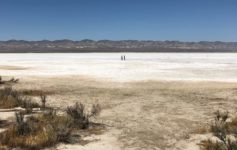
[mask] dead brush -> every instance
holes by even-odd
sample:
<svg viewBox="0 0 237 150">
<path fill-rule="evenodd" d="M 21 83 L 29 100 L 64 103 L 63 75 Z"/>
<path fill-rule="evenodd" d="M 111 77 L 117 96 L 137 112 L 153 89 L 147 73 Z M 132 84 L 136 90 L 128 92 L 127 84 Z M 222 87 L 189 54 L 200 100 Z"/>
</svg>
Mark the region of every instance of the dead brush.
<svg viewBox="0 0 237 150">
<path fill-rule="evenodd" d="M 200 145 L 201 145 L 201 150 L 227 150 L 221 142 L 215 141 L 215 142 L 209 139 L 208 140 L 202 141 Z"/>
<path fill-rule="evenodd" d="M 99 115 L 101 111 L 102 110 L 100 105 L 98 104 L 93 104 L 91 110 L 91 112 L 89 118 L 91 117 L 95 117 Z"/>
<path fill-rule="evenodd" d="M 16 121 L 16 127 L 15 125 L 18 135 L 19 135 L 23 136 L 29 134 L 31 132 L 32 128 L 33 127 L 30 127 L 28 123 L 24 121 L 24 114 L 20 112 L 19 113 L 15 113 Z"/>
<path fill-rule="evenodd" d="M 0 77 L 0 86 L 1 84 L 5 84 L 18 83 L 19 81 L 19 79 L 15 79 L 14 77 L 9 80 L 4 81 L 4 79 L 3 81 L 1 75 Z"/>
<path fill-rule="evenodd" d="M 214 141 L 209 140 L 205 140 L 201 142 L 201 148 L 204 150 L 237 150 L 237 128 L 237 122 L 233 120 L 231 121 L 233 122 L 227 122 L 227 119 L 229 119 L 229 113 L 227 112 L 220 112 L 219 109 L 216 113 L 215 111 L 215 116 L 214 123 L 210 126 L 211 131 L 215 137 L 217 137 L 218 140 Z M 235 140 L 231 139 L 230 137 L 232 134 L 235 138 Z"/>
<path fill-rule="evenodd" d="M 15 79 L 14 77 L 12 78 L 8 81 L 6 82 L 13 83 L 18 83 L 19 81 L 19 79 Z"/>
<path fill-rule="evenodd" d="M 54 145 L 60 142 L 67 143 L 73 143 L 79 141 L 78 139 L 79 135 L 74 133 L 76 131 L 81 131 L 80 129 L 88 128 L 89 124 L 89 118 L 98 115 L 101 109 L 99 105 L 94 105 L 89 113 L 86 113 L 84 105 L 76 103 L 74 106 L 68 107 L 67 111 L 68 115 L 62 114 L 57 114 L 56 110 L 52 108 L 47 108 L 43 113 L 32 116 L 25 118 L 23 113 L 16 113 L 16 123 L 7 128 L 7 130 L 0 134 L 0 145 L 5 145 L 10 148 L 14 148 L 18 147 L 23 149 L 34 150 L 42 149 L 42 148 Z M 84 130 L 85 133 L 90 131 Z"/>
<path fill-rule="evenodd" d="M 78 140 L 79 135 L 74 133 L 76 131 L 80 131 L 79 134 L 81 134 L 81 129 L 85 129 L 89 128 L 90 123 L 90 118 L 98 116 L 101 110 L 100 105 L 93 105 L 90 111 L 86 111 L 84 104 L 79 103 L 67 108 L 66 113 L 59 114 L 55 109 L 50 107 L 46 107 L 47 96 L 41 93 L 40 97 L 41 101 L 41 105 L 32 101 L 33 99 L 24 95 L 23 93 L 16 90 L 11 87 L 6 87 L 0 90 L 0 108 L 7 108 L 20 107 L 25 108 L 25 112 L 17 112 L 15 115 L 15 122 L 8 125 L 5 131 L 0 133 L 0 148 L 7 146 L 7 149 L 11 149 L 18 148 L 29 150 L 37 150 L 42 149 L 46 147 L 54 145 L 61 142 L 66 143 L 71 143 Z M 35 107 L 44 109 L 44 111 L 40 111 L 35 114 L 31 114 Z M 88 130 L 84 130 L 84 132 L 89 132 Z M 29 114 L 26 118 L 25 114 Z M 16 80 L 11 80 L 12 82 Z M 89 129 L 94 129 L 93 127 Z"/>
<path fill-rule="evenodd" d="M 227 143 L 228 127 L 226 120 L 229 118 L 229 113 L 227 112 L 222 113 L 218 110 L 219 111 L 215 112 L 215 120 L 214 122 L 211 126 L 211 131 L 214 135 L 215 136 L 219 138 L 222 142 L 226 144 Z"/>
<path fill-rule="evenodd" d="M 41 93 L 40 97 L 41 101 L 41 105 L 42 103 L 41 108 L 44 109 L 46 108 L 47 96 L 42 93 Z"/>
<path fill-rule="evenodd" d="M 2 145 L 6 145 L 9 147 L 19 147 L 24 149 L 35 150 L 41 149 L 44 147 L 50 146 L 55 144 L 56 142 L 57 144 L 57 134 L 52 124 L 45 119 L 40 116 L 38 117 L 30 117 L 26 120 L 25 118 L 24 120 L 24 114 L 18 113 L 16 115 L 16 124 L 8 128 L 5 132 L 1 133 L 0 141 Z"/>
<path fill-rule="evenodd" d="M 4 89 L 1 89 L 0 92 L 0 108 L 10 108 L 18 106 L 18 101 L 20 98 L 18 97 L 20 97 L 19 93 L 15 90 L 12 89 L 12 87 L 4 87 Z"/>
<path fill-rule="evenodd" d="M 0 89 L 0 108 L 8 108 L 21 107 L 26 108 L 28 112 L 31 112 L 31 109 L 34 107 L 39 107 L 38 103 L 32 102 L 30 98 L 22 95 L 18 91 L 13 89 L 10 85 L 10 87 L 6 86 L 8 87 L 4 87 L 1 91 Z"/>
<path fill-rule="evenodd" d="M 78 128 L 85 129 L 89 127 L 89 117 L 85 111 L 85 106 L 81 103 L 76 103 L 75 105 L 71 106 L 68 107 L 66 111 L 68 115 L 72 118 L 73 122 L 73 126 L 80 127 Z"/>
<path fill-rule="evenodd" d="M 66 111 L 68 115 L 72 118 L 73 122 L 73 126 L 78 127 L 81 129 L 87 129 L 89 126 L 89 122 L 90 124 L 89 120 L 91 117 L 95 117 L 100 114 L 101 109 L 100 105 L 96 104 L 98 105 L 93 105 L 90 113 L 87 113 L 85 109 L 85 105 L 84 105 L 81 103 L 76 103 L 72 106 L 68 106 Z"/>
</svg>

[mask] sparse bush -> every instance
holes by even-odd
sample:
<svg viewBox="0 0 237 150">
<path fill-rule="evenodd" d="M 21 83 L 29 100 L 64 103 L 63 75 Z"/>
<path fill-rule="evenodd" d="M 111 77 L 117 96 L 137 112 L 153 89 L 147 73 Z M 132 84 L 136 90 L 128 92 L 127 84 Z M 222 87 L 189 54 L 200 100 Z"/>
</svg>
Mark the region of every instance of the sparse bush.
<svg viewBox="0 0 237 150">
<path fill-rule="evenodd" d="M 77 130 L 79 129 L 77 128 L 72 127 L 72 123 L 74 126 L 75 120 L 68 116 L 64 114 L 65 115 L 57 115 L 56 111 L 53 109 L 48 109 L 48 111 L 45 111 L 41 114 L 39 114 L 35 116 L 31 116 L 27 118 L 25 118 L 23 113 L 16 113 L 16 123 L 9 127 L 5 132 L 1 133 L 0 134 L 0 144 L 5 145 L 9 147 L 20 147 L 26 149 L 32 149 L 37 150 L 45 147 L 54 145 L 57 143 L 61 142 L 66 143 L 70 143 L 74 141 L 74 134 L 73 136 L 72 131 Z M 76 108 L 80 110 L 85 110 L 81 107 L 85 105 L 80 104 L 82 105 L 75 107 Z"/>
<path fill-rule="evenodd" d="M 215 113 L 215 120 L 213 124 L 211 126 L 211 131 L 214 135 L 215 136 L 219 138 L 222 142 L 226 144 L 228 139 L 227 140 L 228 130 L 228 126 L 226 121 L 229 117 L 228 112 L 221 113 L 219 110 L 216 112 Z"/>
<path fill-rule="evenodd" d="M 0 84 L 5 84 L 18 83 L 19 81 L 19 79 L 12 78 L 9 80 L 5 80 L 7 81 L 2 80 L 2 77 L 0 75 Z"/>
<path fill-rule="evenodd" d="M 29 134 L 33 129 L 34 128 L 30 127 L 29 123 L 25 122 L 24 119 L 24 114 L 20 112 L 21 113 L 15 113 L 16 119 L 16 127 L 15 125 L 17 132 L 17 134 L 21 136 L 23 136 Z"/>
<path fill-rule="evenodd" d="M 42 105 L 41 108 L 44 109 L 45 109 L 46 105 L 46 100 L 47 96 L 42 93 L 40 96 L 41 101 Z"/>
<path fill-rule="evenodd" d="M 14 83 L 18 83 L 19 81 L 19 79 L 15 79 L 14 77 L 12 78 L 8 81 L 6 82 Z"/>
<path fill-rule="evenodd" d="M 98 105 L 93 105 L 90 113 L 87 113 L 85 109 L 85 106 L 81 103 L 76 103 L 75 105 L 71 106 L 68 107 L 66 112 L 67 112 L 68 115 L 72 118 L 73 122 L 73 126 L 75 127 L 79 127 L 81 129 L 87 129 L 89 126 L 89 120 L 91 117 L 95 117 L 95 116 L 99 115 L 99 114 L 101 110 L 101 109 L 100 105 L 96 104 Z"/>
<path fill-rule="evenodd" d="M 71 123 L 71 120 L 66 116 L 57 116 L 56 118 L 55 116 L 53 120 L 51 120 L 51 123 L 57 134 L 57 141 L 60 142 L 67 143 L 71 143 L 72 139 L 72 128 L 70 127 Z"/>
<path fill-rule="evenodd" d="M 68 107 L 66 113 L 67 111 L 67 113 L 73 120 L 73 125 L 82 129 L 85 129 L 89 127 L 89 117 L 86 113 L 85 111 L 85 107 L 84 105 L 80 103 L 76 103 L 74 106 L 70 106 Z"/>
<path fill-rule="evenodd" d="M 222 113 L 219 111 L 215 112 L 215 118 L 214 122 L 211 126 L 211 131 L 216 138 L 217 136 L 217 140 L 216 141 L 206 140 L 202 141 L 201 144 L 201 148 L 204 150 L 237 150 L 237 128 L 237 121 L 236 119 L 231 122 L 227 122 L 227 119 L 229 119 L 229 113 L 227 112 L 222 112 Z M 231 138 L 231 136 L 234 136 L 235 139 Z"/>
<path fill-rule="evenodd" d="M 98 116 L 101 110 L 100 105 L 93 105 L 90 111 L 86 111 L 84 104 L 79 103 L 67 108 L 65 113 L 60 114 L 54 109 L 50 107 L 46 107 L 47 98 L 45 94 L 41 92 L 40 96 L 41 102 L 41 106 L 37 103 L 32 102 L 30 97 L 26 97 L 25 95 L 32 95 L 36 94 L 38 97 L 39 91 L 18 91 L 10 87 L 6 87 L 0 90 L 0 108 L 6 108 L 21 107 L 25 108 L 25 111 L 15 113 L 15 123 L 8 124 L 4 121 L 0 121 L 0 126 L 8 127 L 5 131 L 0 133 L 0 149 L 6 149 L 19 148 L 31 150 L 37 150 L 46 147 L 54 145 L 60 142 L 67 143 L 73 142 L 78 135 L 73 134 L 73 131 L 83 131 L 79 129 L 87 129 L 90 124 L 90 118 Z M 31 114 L 34 107 L 40 107 L 44 109 L 44 111 L 39 112 L 36 114 Z M 13 78 L 8 82 L 17 82 L 19 81 Z M 93 130 L 96 124 L 90 129 Z M 2 82 L 1 76 L 0 78 L 0 82 Z M 27 112 L 29 115 L 25 115 Z"/>
<path fill-rule="evenodd" d="M 201 149 L 204 150 L 227 150 L 223 144 L 223 143 L 216 141 L 215 142 L 210 140 L 209 138 L 208 140 L 202 141 L 201 144 Z"/>
<path fill-rule="evenodd" d="M 89 117 L 94 117 L 99 115 L 101 111 L 101 106 L 98 104 L 93 104 L 91 111 L 91 113 Z"/>
<path fill-rule="evenodd" d="M 26 97 L 22 95 L 16 90 L 15 90 L 11 87 L 5 87 L 4 89 L 0 90 L 0 108 L 7 108 L 22 107 L 27 109 L 27 111 L 31 112 L 30 110 L 34 107 L 39 107 L 39 105 L 38 104 L 31 101 L 29 97 Z"/>
<path fill-rule="evenodd" d="M 59 142 L 69 142 L 69 136 L 71 135 L 67 128 L 66 128 L 64 132 L 62 127 L 66 127 L 66 125 L 65 116 L 63 120 L 60 116 L 55 117 L 54 119 L 48 118 L 47 119 L 44 115 L 40 115 L 35 117 L 29 117 L 25 122 L 24 119 L 24 115 L 22 114 L 16 114 L 16 124 L 8 128 L 8 130 L 3 133 L 0 139 L 3 145 L 7 145 L 10 147 L 20 147 L 26 149 L 41 149 L 41 148 L 53 145 Z M 59 132 L 59 129 L 61 125 L 61 132 Z"/>
</svg>

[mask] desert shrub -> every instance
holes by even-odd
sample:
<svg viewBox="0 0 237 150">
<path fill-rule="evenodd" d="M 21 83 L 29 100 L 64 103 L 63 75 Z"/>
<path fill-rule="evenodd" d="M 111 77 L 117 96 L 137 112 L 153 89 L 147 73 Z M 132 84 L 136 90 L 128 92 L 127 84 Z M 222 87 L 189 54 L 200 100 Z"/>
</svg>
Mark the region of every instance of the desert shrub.
<svg viewBox="0 0 237 150">
<path fill-rule="evenodd" d="M 20 113 L 16 113 L 16 124 L 8 128 L 5 132 L 1 134 L 1 139 L 0 137 L 1 144 L 6 145 L 9 147 L 20 147 L 26 149 L 40 149 L 44 147 L 51 146 L 59 142 L 64 142 L 69 143 L 71 139 L 71 130 L 69 127 L 69 121 L 66 116 L 59 116 L 57 115 L 52 118 L 52 116 L 48 116 L 44 114 L 45 115 L 32 116 L 26 119 L 24 119 L 24 114 Z"/>
<path fill-rule="evenodd" d="M 86 106 L 81 103 L 76 103 L 72 106 L 68 106 L 66 111 L 68 115 L 72 118 L 73 122 L 72 126 L 77 127 L 79 127 L 81 129 L 87 129 L 89 126 L 89 120 L 91 117 L 95 117 L 95 116 L 99 115 L 99 114 L 101 110 L 101 109 L 100 105 L 96 104 L 98 105 L 93 105 L 90 113 L 87 113 L 85 107 Z"/>
<path fill-rule="evenodd" d="M 0 90 L 0 107 L 3 108 L 9 108 L 16 107 L 18 104 L 19 96 L 17 92 L 17 91 L 14 90 L 10 87 L 5 87 L 4 89 Z"/>
<path fill-rule="evenodd" d="M 41 104 L 41 108 L 44 109 L 45 109 L 46 105 L 46 100 L 47 96 L 42 93 L 40 96 L 42 106 Z"/>
<path fill-rule="evenodd" d="M 54 131 L 52 127 L 50 126 L 39 124 L 36 125 L 37 129 L 35 133 L 30 133 L 26 135 L 19 135 L 15 126 L 11 127 L 5 132 L 4 132 L 1 140 L 2 144 L 6 145 L 9 147 L 20 147 L 26 149 L 40 149 L 43 147 L 49 146 L 54 144 L 55 142 L 56 144 L 56 136 Z"/>
<path fill-rule="evenodd" d="M 0 84 L 5 84 L 18 83 L 19 81 L 19 79 L 12 78 L 9 80 L 5 80 L 7 81 L 2 80 L 2 77 L 0 75 Z"/>
<path fill-rule="evenodd" d="M 75 141 L 75 138 L 79 138 L 77 134 L 71 134 L 75 131 L 83 131 L 78 129 L 84 129 L 88 128 L 90 123 L 89 119 L 98 115 L 101 110 L 100 105 L 93 105 L 90 111 L 86 112 L 85 107 L 83 104 L 76 103 L 76 104 L 72 106 L 67 108 L 67 114 L 60 114 L 62 115 L 57 114 L 56 110 L 52 108 L 47 108 L 41 113 L 33 116 L 25 117 L 24 113 L 16 113 L 15 117 L 16 119 L 16 123 L 8 127 L 7 130 L 0 134 L 0 145 L 5 145 L 11 148 L 19 147 L 25 149 L 32 149 L 37 150 L 46 147 L 54 145 L 60 142 L 67 143 L 71 143 Z"/>
<path fill-rule="evenodd" d="M 211 126 L 210 129 L 212 133 L 217 139 L 218 140 L 213 141 L 209 139 L 210 140 L 205 140 L 201 142 L 201 148 L 204 150 L 237 150 L 237 119 L 233 119 L 231 122 L 227 122 L 227 119 L 229 119 L 229 113 L 227 112 L 222 112 L 219 111 L 215 112 L 215 117 L 214 122 Z"/>
<path fill-rule="evenodd" d="M 101 111 L 101 106 L 98 104 L 93 104 L 92 107 L 91 112 L 89 117 L 94 117 L 99 115 Z"/>
<path fill-rule="evenodd" d="M 19 79 L 15 79 L 14 77 L 9 80 L 5 82 L 14 83 L 18 83 L 19 81 Z"/>
<path fill-rule="evenodd" d="M 16 90 L 15 90 L 11 87 L 6 87 L 0 90 L 0 108 L 7 108 L 22 107 L 28 109 L 27 111 L 31 112 L 29 111 L 34 107 L 39 107 L 38 103 L 32 102 L 30 98 L 22 95 L 23 94 L 21 94 Z"/>
<path fill-rule="evenodd" d="M 7 124 L 6 122 L 0 121 L 0 126 L 8 127 L 4 132 L 0 133 L 0 149 L 4 148 L 8 149 L 17 148 L 37 150 L 46 147 L 54 145 L 60 142 L 67 143 L 73 142 L 78 135 L 72 134 L 76 131 L 83 131 L 79 129 L 86 129 L 90 126 L 90 118 L 98 116 L 101 110 L 100 105 L 93 105 L 89 112 L 86 110 L 84 105 L 80 103 L 76 103 L 75 105 L 71 106 L 66 109 L 66 113 L 59 113 L 54 109 L 50 107 L 46 107 L 47 97 L 42 91 L 39 95 L 38 91 L 20 91 L 16 90 L 9 86 L 2 89 L 0 89 L 0 108 L 7 108 L 20 107 L 25 108 L 25 111 L 15 113 L 15 123 Z M 24 95 L 34 95 L 40 96 L 41 101 L 41 105 L 32 101 L 30 97 Z M 38 112 L 34 114 L 31 113 L 35 107 L 43 108 L 43 111 Z M 15 82 L 19 82 L 14 78 L 8 81 Z M 83 132 L 89 131 L 88 130 L 84 130 Z M 2 80 L 0 77 L 0 83 Z M 26 116 L 25 114 L 29 114 Z"/>
<path fill-rule="evenodd" d="M 29 134 L 33 129 L 34 128 L 30 127 L 30 124 L 24 121 L 24 114 L 20 112 L 21 113 L 15 113 L 16 121 L 16 126 L 15 126 L 17 134 L 22 136 L 25 135 Z"/>
<path fill-rule="evenodd" d="M 216 141 L 215 142 L 209 139 L 208 140 L 202 141 L 201 144 L 202 147 L 200 148 L 203 150 L 227 150 L 225 146 L 224 147 L 223 143 Z"/>
<path fill-rule="evenodd" d="M 213 124 L 211 126 L 211 131 L 214 135 L 215 136 L 219 138 L 222 142 L 227 143 L 228 127 L 226 120 L 229 118 L 228 112 L 221 113 L 219 110 L 216 112 L 215 113 L 215 120 Z"/>
<path fill-rule="evenodd" d="M 84 105 L 80 103 L 76 103 L 75 105 L 71 106 L 68 107 L 66 113 L 67 111 L 67 114 L 71 117 L 73 121 L 73 125 L 78 127 L 82 129 L 85 129 L 89 127 L 89 117 L 86 113 L 85 111 L 85 107 Z"/>
<path fill-rule="evenodd" d="M 57 134 L 57 141 L 60 142 L 67 143 L 71 143 L 72 141 L 72 128 L 70 128 L 71 122 L 71 120 L 66 116 L 56 116 L 58 117 L 54 117 L 54 119 L 50 120 L 52 125 L 54 129 Z"/>
</svg>

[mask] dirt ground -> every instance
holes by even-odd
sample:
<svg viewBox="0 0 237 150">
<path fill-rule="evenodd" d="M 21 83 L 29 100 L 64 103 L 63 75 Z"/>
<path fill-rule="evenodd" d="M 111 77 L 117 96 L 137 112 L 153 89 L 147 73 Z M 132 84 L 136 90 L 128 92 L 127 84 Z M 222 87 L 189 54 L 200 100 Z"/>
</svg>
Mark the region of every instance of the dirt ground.
<svg viewBox="0 0 237 150">
<path fill-rule="evenodd" d="M 100 116 L 96 121 L 107 125 L 108 129 L 104 134 L 90 138 L 97 139 L 85 145 L 59 145 L 56 149 L 76 149 L 80 148 L 85 150 L 92 149 L 126 149 L 130 150 L 135 149 L 170 150 L 199 149 L 198 142 L 200 142 L 199 134 L 199 130 L 209 125 L 213 118 L 213 113 L 217 110 L 228 110 L 231 114 L 235 114 L 237 109 L 236 101 L 237 99 L 237 83 L 212 82 L 158 81 L 124 82 L 119 82 L 97 81 L 93 79 L 77 76 L 71 76 L 49 77 L 20 77 L 20 83 L 16 85 L 16 88 L 25 89 L 41 89 L 45 91 L 51 91 L 53 94 L 48 97 L 48 104 L 55 107 L 64 108 L 76 102 L 82 102 L 89 106 L 95 103 L 99 103 L 103 110 Z"/>
</svg>

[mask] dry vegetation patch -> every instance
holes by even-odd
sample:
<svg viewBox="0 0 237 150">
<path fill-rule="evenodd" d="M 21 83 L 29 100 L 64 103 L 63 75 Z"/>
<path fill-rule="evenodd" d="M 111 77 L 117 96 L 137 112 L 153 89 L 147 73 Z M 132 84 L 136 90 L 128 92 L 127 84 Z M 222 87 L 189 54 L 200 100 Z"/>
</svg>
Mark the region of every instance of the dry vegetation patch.
<svg viewBox="0 0 237 150">
<path fill-rule="evenodd" d="M 22 89 L 24 90 L 19 90 L 19 93 L 23 94 L 21 95 L 32 96 L 38 96 L 45 95 L 49 95 L 56 94 L 52 91 L 46 91 L 35 89 Z"/>
<path fill-rule="evenodd" d="M 101 108 L 99 104 L 94 105 L 88 110 L 83 103 L 76 103 L 72 106 L 68 106 L 66 110 L 57 110 L 51 107 L 47 107 L 46 104 L 48 100 L 46 93 L 48 92 L 43 92 L 40 90 L 26 90 L 28 91 L 17 90 L 7 86 L 0 90 L 0 108 L 4 109 L 8 108 L 21 107 L 25 109 L 15 112 L 15 122 L 11 123 L 4 121 L 0 121 L 0 127 L 4 127 L 7 129 L 0 133 L 0 149 L 22 148 L 23 149 L 36 150 L 55 145 L 58 143 L 69 143 L 80 142 L 85 143 L 85 141 L 79 137 L 82 135 L 98 134 L 102 133 L 103 125 L 92 122 L 91 119 L 94 118 L 100 114 Z M 30 96 L 40 96 L 41 104 L 36 103 L 31 100 Z M 33 108 L 39 108 L 39 111 L 33 115 Z"/>
<path fill-rule="evenodd" d="M 39 107 L 39 104 L 32 102 L 31 98 L 21 94 L 21 93 L 11 87 L 4 87 L 4 88 L 0 90 L 0 108 L 8 108 L 21 107 L 27 109 L 31 109 L 35 107 Z"/>
<path fill-rule="evenodd" d="M 219 111 L 215 112 L 215 117 L 213 122 L 210 127 L 210 130 L 214 137 L 215 138 L 205 140 L 201 142 L 201 149 L 206 150 L 237 150 L 237 117 L 231 118 L 230 117 L 228 112 L 222 112 Z"/>
<path fill-rule="evenodd" d="M 19 81 L 19 79 L 12 78 L 8 80 L 4 80 L 3 81 L 2 76 L 0 76 L 0 85 L 7 84 L 12 84 L 20 82 Z"/>
</svg>

